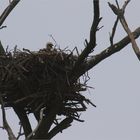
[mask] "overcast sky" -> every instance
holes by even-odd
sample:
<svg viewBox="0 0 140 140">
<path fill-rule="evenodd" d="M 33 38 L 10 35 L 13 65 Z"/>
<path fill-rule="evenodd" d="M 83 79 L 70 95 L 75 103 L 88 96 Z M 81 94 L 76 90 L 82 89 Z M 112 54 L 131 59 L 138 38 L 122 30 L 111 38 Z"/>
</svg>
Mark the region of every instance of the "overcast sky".
<svg viewBox="0 0 140 140">
<path fill-rule="evenodd" d="M 97 109 L 90 106 L 86 112 L 82 113 L 81 118 L 85 120 L 85 123 L 74 122 L 72 126 L 66 130 L 64 130 L 62 134 L 58 134 L 53 140 L 99 140 L 140 140 L 140 94 L 139 90 L 140 76 L 140 64 L 133 51 L 130 44 L 126 48 L 97 65 L 94 69 L 90 70 L 89 74 L 91 78 L 88 84 L 96 89 L 84 93 L 97 105 Z M 68 46 L 72 50 L 76 45 L 79 51 L 84 48 L 84 40 L 89 37 L 89 32 L 92 19 L 92 0 L 21 0 L 21 1 L 4 23 L 8 27 L 0 31 L 0 39 L 5 47 L 8 45 L 12 49 L 16 44 L 20 48 L 27 48 L 33 50 L 37 50 L 45 46 L 46 42 L 54 40 L 48 35 L 52 34 L 55 39 L 62 49 Z M 115 19 L 115 17 L 107 5 L 107 0 L 100 0 L 102 21 L 101 20 L 100 26 L 105 26 L 98 32 L 97 47 L 94 53 L 98 53 L 102 50 L 109 46 L 109 32 L 110 32 Z M 139 0 L 132 0 L 127 8 L 126 14 L 126 18 L 131 29 L 133 30 L 140 26 L 140 18 L 139 14 L 140 2 Z M 18 122 L 16 118 L 11 111 L 7 110 L 9 120 L 11 125 L 16 129 L 15 123 Z M 117 29 L 115 40 L 118 41 L 126 35 L 120 25 Z M 8 3 L 8 0 L 0 0 L 0 13 Z M 0 133 L 0 139 L 7 140 L 6 134 L 1 128 Z M 140 39 L 137 40 L 139 47 L 140 45 Z M 125 0 L 117 0 L 121 3 Z M 110 0 L 110 2 L 114 2 L 114 0 Z"/>
</svg>

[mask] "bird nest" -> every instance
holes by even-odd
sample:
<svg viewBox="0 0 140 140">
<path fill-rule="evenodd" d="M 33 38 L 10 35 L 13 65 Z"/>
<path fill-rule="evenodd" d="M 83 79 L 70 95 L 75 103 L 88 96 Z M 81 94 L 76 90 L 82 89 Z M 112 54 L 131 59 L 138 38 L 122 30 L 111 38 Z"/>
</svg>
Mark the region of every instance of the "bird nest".
<svg viewBox="0 0 140 140">
<path fill-rule="evenodd" d="M 23 52 L 16 49 L 12 52 L 10 52 L 5 55 L 0 55 L 0 94 L 4 102 L 6 107 L 13 107 L 13 105 L 19 105 L 23 107 L 27 114 L 30 113 L 34 113 L 39 112 L 44 106 L 47 114 L 53 107 L 58 108 L 56 115 L 63 115 L 80 121 L 79 116 L 79 112 L 87 110 L 85 103 L 89 103 L 93 105 L 92 103 L 81 94 L 81 91 L 85 91 L 87 88 L 86 83 L 81 83 L 80 78 L 73 82 L 71 82 L 71 77 L 69 76 L 78 57 L 71 52 L 68 53 L 67 50 L 63 51 L 59 49 L 50 50 L 44 49 L 40 50 L 37 52 L 30 52 L 29 50 L 23 49 Z"/>
</svg>

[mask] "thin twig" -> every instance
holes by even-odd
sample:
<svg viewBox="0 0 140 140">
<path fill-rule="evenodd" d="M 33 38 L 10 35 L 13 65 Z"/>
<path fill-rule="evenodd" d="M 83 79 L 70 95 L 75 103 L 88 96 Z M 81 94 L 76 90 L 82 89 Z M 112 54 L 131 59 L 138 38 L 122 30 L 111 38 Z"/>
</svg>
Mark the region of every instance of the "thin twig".
<svg viewBox="0 0 140 140">
<path fill-rule="evenodd" d="M 18 135 L 16 139 L 18 140 L 23 134 L 24 136 L 24 133 L 22 133 L 22 129 L 23 127 L 21 123 L 19 122 L 20 127 L 19 130 Z"/>
<path fill-rule="evenodd" d="M 117 18 L 112 29 L 112 32 L 110 36 L 110 43 L 112 47 L 114 43 L 114 40 L 113 42 L 116 30 L 118 24 L 119 18 L 117 16 Z"/>
</svg>

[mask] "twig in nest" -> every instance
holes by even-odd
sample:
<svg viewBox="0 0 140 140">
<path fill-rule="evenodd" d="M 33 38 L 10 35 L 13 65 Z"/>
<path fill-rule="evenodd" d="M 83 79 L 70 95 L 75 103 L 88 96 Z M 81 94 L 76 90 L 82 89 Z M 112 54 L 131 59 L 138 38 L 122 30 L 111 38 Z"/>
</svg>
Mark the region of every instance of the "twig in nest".
<svg viewBox="0 0 140 140">
<path fill-rule="evenodd" d="M 33 52 L 32 52 L 28 49 L 23 48 L 23 51 L 28 52 L 30 54 L 34 55 Z"/>
</svg>

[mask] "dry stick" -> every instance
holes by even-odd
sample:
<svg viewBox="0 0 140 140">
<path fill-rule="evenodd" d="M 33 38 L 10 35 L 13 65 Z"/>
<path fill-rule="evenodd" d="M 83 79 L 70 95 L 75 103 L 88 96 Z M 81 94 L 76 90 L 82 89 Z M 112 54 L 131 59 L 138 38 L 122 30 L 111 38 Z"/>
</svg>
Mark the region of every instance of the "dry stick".
<svg viewBox="0 0 140 140">
<path fill-rule="evenodd" d="M 124 29 L 128 35 L 131 41 L 132 47 L 136 55 L 140 62 L 140 50 L 138 46 L 132 33 L 129 27 L 128 26 L 128 25 L 124 16 L 125 9 L 127 5 L 130 1 L 131 0 L 127 0 L 127 2 L 126 0 L 121 10 L 119 7 L 119 6 L 116 7 L 116 6 L 109 3 L 110 8 L 113 10 L 113 11 L 118 17 Z M 118 4 L 118 3 L 116 0 L 117 6 Z"/>
<path fill-rule="evenodd" d="M 9 140 L 16 140 L 16 138 L 13 132 L 6 119 L 6 115 L 4 107 L 4 103 L 2 98 L 0 95 L 0 100 L 2 109 L 3 121 L 3 128 L 7 131 L 9 138 Z"/>
<path fill-rule="evenodd" d="M 11 2 L 10 3 L 7 7 L 3 12 L 0 17 L 0 26 L 1 26 L 10 13 L 14 8 L 20 1 L 21 0 L 14 0 Z"/>
<path fill-rule="evenodd" d="M 80 66 L 84 61 L 89 54 L 90 53 L 92 52 L 96 45 L 96 33 L 98 30 L 98 25 L 101 19 L 100 17 L 100 13 L 99 0 L 93 0 L 94 10 L 93 16 L 94 15 L 93 21 L 90 32 L 90 39 L 89 44 L 87 41 L 87 45 L 86 47 L 79 56 L 78 59 L 75 64 L 73 69 L 71 73 L 72 76 L 73 74 L 73 78 L 79 69 L 80 67 Z"/>
</svg>

